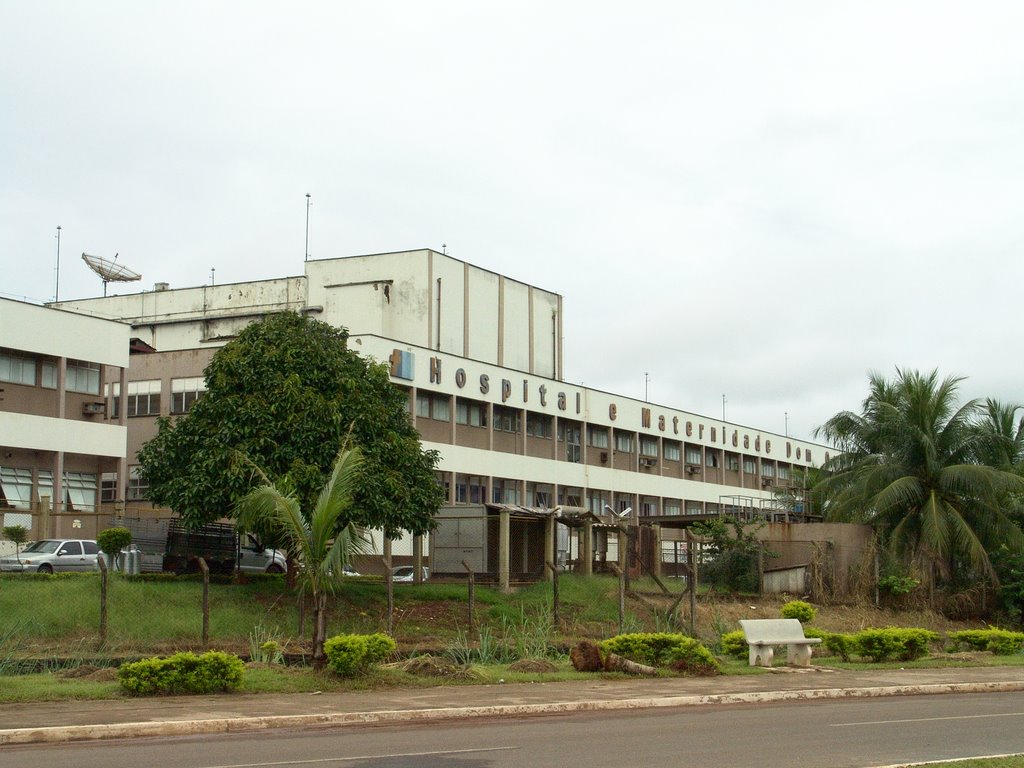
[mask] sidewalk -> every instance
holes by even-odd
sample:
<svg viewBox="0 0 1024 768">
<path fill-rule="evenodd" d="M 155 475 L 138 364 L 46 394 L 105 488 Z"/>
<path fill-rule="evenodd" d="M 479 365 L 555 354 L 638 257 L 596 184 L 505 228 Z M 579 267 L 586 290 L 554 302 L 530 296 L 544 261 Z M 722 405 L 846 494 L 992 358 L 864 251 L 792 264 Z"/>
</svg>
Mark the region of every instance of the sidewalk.
<svg viewBox="0 0 1024 768">
<path fill-rule="evenodd" d="M 760 703 L 783 700 L 1003 691 L 1024 691 L 1024 669 L 1017 667 L 911 670 L 848 671 L 817 667 L 799 669 L 778 667 L 772 672 L 759 675 L 700 678 L 605 680 L 482 686 L 444 686 L 435 688 L 312 694 L 191 696 L 0 705 L 0 745 L 228 732 L 277 728 L 416 721 L 489 716 L 517 716 L 586 711 L 738 703 Z"/>
</svg>

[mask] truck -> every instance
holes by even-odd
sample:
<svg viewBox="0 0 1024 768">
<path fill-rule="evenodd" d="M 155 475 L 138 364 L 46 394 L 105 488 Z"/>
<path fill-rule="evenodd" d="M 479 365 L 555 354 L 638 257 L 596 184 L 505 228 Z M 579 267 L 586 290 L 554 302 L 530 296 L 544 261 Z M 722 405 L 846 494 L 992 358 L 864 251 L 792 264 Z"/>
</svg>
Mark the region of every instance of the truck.
<svg viewBox="0 0 1024 768">
<path fill-rule="evenodd" d="M 128 528 L 132 533 L 132 547 L 140 553 L 141 572 L 167 571 L 179 574 L 199 571 L 199 557 L 203 558 L 211 572 L 229 574 L 236 570 L 251 573 L 284 573 L 286 569 L 286 556 L 279 550 L 266 548 L 252 533 L 239 534 L 233 525 L 226 523 L 213 523 L 194 529 L 187 529 L 178 518 L 148 519 L 116 518 L 113 525 Z"/>
</svg>

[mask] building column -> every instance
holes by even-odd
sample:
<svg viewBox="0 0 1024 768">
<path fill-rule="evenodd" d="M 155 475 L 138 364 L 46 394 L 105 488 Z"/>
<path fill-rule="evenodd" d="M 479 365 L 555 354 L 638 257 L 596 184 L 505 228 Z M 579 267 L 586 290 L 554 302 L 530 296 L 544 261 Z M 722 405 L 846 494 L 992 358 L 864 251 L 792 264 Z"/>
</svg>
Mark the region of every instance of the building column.
<svg viewBox="0 0 1024 768">
<path fill-rule="evenodd" d="M 498 568 L 499 592 L 510 593 L 510 513 L 504 509 L 499 512 Z"/>
<path fill-rule="evenodd" d="M 580 552 L 579 557 L 582 566 L 581 571 L 583 575 L 588 576 L 593 575 L 593 522 L 590 518 L 584 521 L 582 540 L 579 549 Z"/>
<path fill-rule="evenodd" d="M 654 555 L 653 570 L 655 577 L 660 579 L 662 575 L 662 527 L 658 524 L 652 525 L 654 542 L 653 541 Z"/>
<path fill-rule="evenodd" d="M 545 533 L 544 556 L 545 563 L 544 572 L 547 581 L 553 581 L 554 575 L 549 568 L 545 567 L 548 562 L 555 564 L 556 557 L 555 536 L 556 524 L 557 526 L 555 515 L 552 513 L 547 516 L 545 520 Z"/>
</svg>

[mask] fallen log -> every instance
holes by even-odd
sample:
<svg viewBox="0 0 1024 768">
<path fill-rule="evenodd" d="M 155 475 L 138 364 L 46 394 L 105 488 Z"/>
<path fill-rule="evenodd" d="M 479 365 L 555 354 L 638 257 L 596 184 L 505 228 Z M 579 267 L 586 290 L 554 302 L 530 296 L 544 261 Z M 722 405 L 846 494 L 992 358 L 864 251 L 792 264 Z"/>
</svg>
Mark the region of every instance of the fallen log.
<svg viewBox="0 0 1024 768">
<path fill-rule="evenodd" d="M 619 671 L 636 675 L 657 676 L 658 670 L 654 667 L 637 663 L 613 653 L 606 653 L 604 663 L 606 671 Z"/>
</svg>

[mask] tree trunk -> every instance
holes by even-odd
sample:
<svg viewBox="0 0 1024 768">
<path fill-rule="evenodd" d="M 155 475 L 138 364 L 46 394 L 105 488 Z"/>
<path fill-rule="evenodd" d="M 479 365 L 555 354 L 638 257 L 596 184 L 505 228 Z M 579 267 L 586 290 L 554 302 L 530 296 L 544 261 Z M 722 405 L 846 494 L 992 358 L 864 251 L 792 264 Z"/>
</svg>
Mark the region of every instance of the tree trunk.
<svg viewBox="0 0 1024 768">
<path fill-rule="evenodd" d="M 326 661 L 324 650 L 324 645 L 326 638 L 326 594 L 318 593 L 313 596 L 314 609 L 313 662 L 313 668 L 318 671 L 324 668 Z"/>
<path fill-rule="evenodd" d="M 657 675 L 658 671 L 655 667 L 637 663 L 624 658 L 614 653 L 606 653 L 604 662 L 606 671 L 621 671 L 631 674 L 653 676 Z"/>
</svg>

